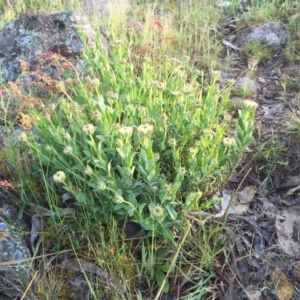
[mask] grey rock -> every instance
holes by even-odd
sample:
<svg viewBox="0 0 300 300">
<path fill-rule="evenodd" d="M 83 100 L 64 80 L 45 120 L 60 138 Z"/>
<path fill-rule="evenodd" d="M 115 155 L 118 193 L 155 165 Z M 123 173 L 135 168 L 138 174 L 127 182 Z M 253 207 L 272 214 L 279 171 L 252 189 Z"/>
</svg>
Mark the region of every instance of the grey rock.
<svg viewBox="0 0 300 300">
<path fill-rule="evenodd" d="M 73 10 L 68 10 L 59 13 L 51 14 L 24 14 L 19 19 L 10 21 L 4 24 L 0 32 L 0 62 L 1 68 L 0 70 L 2 81 L 14 81 L 19 77 L 20 73 L 19 61 L 23 60 L 29 63 L 29 71 L 35 71 L 41 60 L 37 59 L 39 55 L 51 52 L 57 53 L 69 60 L 76 59 L 82 52 L 84 44 L 80 37 L 78 29 L 86 35 L 88 44 L 92 47 L 94 46 L 95 32 L 85 16 Z M 39 69 L 52 77 L 60 76 L 56 70 L 48 66 L 43 68 L 43 64 Z M 104 46 L 105 52 L 108 45 L 106 43 Z M 100 39 L 105 39 L 102 35 Z M 25 79 L 31 81 L 32 78 Z"/>
<path fill-rule="evenodd" d="M 275 22 L 269 22 L 260 25 L 254 28 L 250 28 L 245 31 L 241 35 L 238 39 L 238 45 L 241 47 L 245 45 L 250 42 L 256 42 L 269 47 L 273 50 L 276 51 L 280 50 L 282 46 L 286 43 L 288 35 L 287 31 L 283 25 L 279 23 Z"/>
<path fill-rule="evenodd" d="M 33 275 L 32 260 L 25 261 L 31 256 L 26 240 L 23 238 L 23 234 L 29 231 L 29 226 L 24 219 L 23 221 L 18 219 L 18 207 L 12 202 L 15 200 L 0 192 L 0 290 L 2 294 L 14 298 L 19 297 L 23 294 L 32 278 Z M 29 296 L 24 299 L 31 299 Z"/>
<path fill-rule="evenodd" d="M 235 77 L 235 75 L 234 74 L 221 71 L 220 73 L 220 77 L 218 81 L 221 86 L 223 86 L 227 84 L 229 80 L 233 80 Z"/>
<path fill-rule="evenodd" d="M 250 97 L 252 98 L 257 96 L 260 89 L 260 86 L 254 81 L 247 77 L 241 77 L 235 82 L 231 89 L 231 95 L 243 97 Z"/>
<path fill-rule="evenodd" d="M 83 0 L 82 3 L 83 10 L 89 14 L 90 14 L 102 17 L 118 13 L 120 14 L 125 13 L 125 14 L 129 11 L 131 7 L 130 2 L 129 0 L 109 0 L 111 1 L 105 0 Z"/>
<path fill-rule="evenodd" d="M 267 80 L 266 79 L 262 77 L 259 77 L 257 78 L 259 82 L 264 83 L 266 83 Z"/>
</svg>

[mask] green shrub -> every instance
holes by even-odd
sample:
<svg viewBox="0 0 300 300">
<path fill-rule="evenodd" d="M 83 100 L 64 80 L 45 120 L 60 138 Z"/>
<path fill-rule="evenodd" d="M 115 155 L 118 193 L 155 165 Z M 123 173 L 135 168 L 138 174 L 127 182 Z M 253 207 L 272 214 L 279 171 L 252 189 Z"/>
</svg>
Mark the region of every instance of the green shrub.
<svg viewBox="0 0 300 300">
<path fill-rule="evenodd" d="M 30 138 L 26 140 L 37 166 L 41 163 L 44 171 L 53 178 L 47 182 L 60 192 L 62 188 L 71 194 L 76 205 L 88 211 L 90 218 L 99 221 L 105 221 L 113 215 L 119 220 L 125 220 L 129 217 L 132 221 L 137 222 L 145 229 L 167 237 L 171 235 L 171 226 L 180 227 L 183 213 L 193 210 L 207 208 L 212 205 L 211 196 L 224 185 L 234 170 L 243 152 L 250 142 L 253 128 L 254 107 L 247 104 L 239 113 L 234 137 L 228 136 L 227 106 L 229 91 L 218 89 L 216 73 L 210 84 L 204 84 L 204 75 L 198 71 L 189 69 L 187 57 L 182 60 L 165 57 L 157 64 L 147 56 L 143 58 L 141 73 L 137 76 L 130 61 L 130 54 L 124 45 L 111 50 L 110 58 L 100 51 L 86 50 L 84 57 L 84 67 L 89 73 L 90 77 L 74 83 L 64 97 L 48 115 L 36 114 L 35 129 L 39 141 Z"/>
</svg>

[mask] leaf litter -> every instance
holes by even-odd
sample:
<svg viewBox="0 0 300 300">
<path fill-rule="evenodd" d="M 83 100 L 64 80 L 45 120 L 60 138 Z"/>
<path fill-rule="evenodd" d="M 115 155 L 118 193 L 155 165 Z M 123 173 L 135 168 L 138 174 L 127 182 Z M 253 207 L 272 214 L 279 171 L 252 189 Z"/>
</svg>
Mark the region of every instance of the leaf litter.
<svg viewBox="0 0 300 300">
<path fill-rule="evenodd" d="M 268 299 L 291 300 L 300 299 L 300 217 L 300 201 L 295 201 L 297 192 L 296 187 L 300 186 L 300 176 L 290 176 L 269 194 L 263 188 L 259 188 L 255 185 L 247 185 L 239 193 L 229 189 L 225 189 L 219 194 L 220 201 L 215 207 L 218 212 L 215 216 L 223 216 L 228 211 L 228 220 L 226 227 L 230 239 L 229 243 L 235 245 L 230 254 L 229 265 L 229 275 L 222 279 L 228 283 L 229 288 L 220 299 L 237 300 L 244 299 L 259 300 Z"/>
</svg>

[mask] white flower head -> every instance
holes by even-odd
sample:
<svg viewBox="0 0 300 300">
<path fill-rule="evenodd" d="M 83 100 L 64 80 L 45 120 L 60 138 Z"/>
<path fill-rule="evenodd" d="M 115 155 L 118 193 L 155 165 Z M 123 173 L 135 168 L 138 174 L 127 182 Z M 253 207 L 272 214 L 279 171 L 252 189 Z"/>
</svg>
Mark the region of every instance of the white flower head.
<svg viewBox="0 0 300 300">
<path fill-rule="evenodd" d="M 166 122 L 168 118 L 166 114 L 163 114 L 161 117 L 162 122 L 165 123 Z"/>
<path fill-rule="evenodd" d="M 189 150 L 189 153 L 193 156 L 197 154 L 198 150 L 197 148 L 193 147 L 192 146 Z"/>
<path fill-rule="evenodd" d="M 172 138 L 171 137 L 168 141 L 168 143 L 171 147 L 175 147 L 176 145 L 176 139 Z"/>
<path fill-rule="evenodd" d="M 51 103 L 49 106 L 50 110 L 53 111 L 56 109 L 56 104 L 55 103 Z"/>
<path fill-rule="evenodd" d="M 105 182 L 101 181 L 99 181 L 97 185 L 97 189 L 100 190 L 105 190 L 106 186 Z"/>
<path fill-rule="evenodd" d="M 200 140 L 196 140 L 195 143 L 196 146 L 200 146 L 201 145 L 201 141 Z"/>
<path fill-rule="evenodd" d="M 137 110 L 138 110 L 139 113 L 144 114 L 146 113 L 146 108 L 143 106 L 138 106 Z"/>
<path fill-rule="evenodd" d="M 194 106 L 198 108 L 199 107 L 201 107 L 201 101 L 197 100 L 194 102 Z"/>
<path fill-rule="evenodd" d="M 158 218 L 162 217 L 164 213 L 164 209 L 159 205 L 154 205 L 152 204 L 151 206 L 151 204 L 147 207 L 149 207 L 150 212 L 153 217 Z"/>
<path fill-rule="evenodd" d="M 119 96 L 119 94 L 115 92 L 111 92 L 113 91 L 109 92 L 109 97 L 113 99 L 117 99 Z"/>
<path fill-rule="evenodd" d="M 230 122 L 232 118 L 232 116 L 231 115 L 227 113 L 227 114 L 224 115 L 223 118 L 225 122 Z"/>
<path fill-rule="evenodd" d="M 223 144 L 225 147 L 229 147 L 233 146 L 235 142 L 234 138 L 230 137 L 225 137 L 223 140 Z"/>
<path fill-rule="evenodd" d="M 258 104 L 255 102 L 251 100 L 244 100 L 243 103 L 244 106 L 249 108 L 257 110 L 256 109 L 258 108 Z"/>
<path fill-rule="evenodd" d="M 170 184 L 166 183 L 168 182 L 163 182 L 161 186 L 161 189 L 165 192 L 169 192 L 171 188 Z"/>
<path fill-rule="evenodd" d="M 84 171 L 85 174 L 88 175 L 92 175 L 93 171 L 93 170 L 89 165 L 87 166 L 86 167 Z"/>
<path fill-rule="evenodd" d="M 82 127 L 82 132 L 87 135 L 91 135 L 95 132 L 96 128 L 94 125 L 90 124 L 87 124 Z"/>
<path fill-rule="evenodd" d="M 184 84 L 183 91 L 185 93 L 190 93 L 192 90 L 192 85 L 188 84 L 186 84 L 185 86 Z"/>
<path fill-rule="evenodd" d="M 175 97 L 181 95 L 181 92 L 179 91 L 172 91 L 171 89 L 170 94 Z"/>
<path fill-rule="evenodd" d="M 71 138 L 70 134 L 68 133 L 63 133 L 63 136 L 66 140 L 70 140 Z"/>
<path fill-rule="evenodd" d="M 154 129 L 153 125 L 147 124 L 142 125 L 138 126 L 137 130 L 140 134 L 144 135 L 148 135 L 152 134 L 152 133 Z"/>
<path fill-rule="evenodd" d="M 18 140 L 21 141 L 27 141 L 27 134 L 25 132 L 21 132 L 23 133 L 20 133 L 17 137 Z"/>
<path fill-rule="evenodd" d="M 114 123 L 111 125 L 112 129 L 118 129 L 122 126 L 118 123 Z"/>
<path fill-rule="evenodd" d="M 113 202 L 117 204 L 119 204 L 123 202 L 124 202 L 124 198 L 119 194 L 116 193 L 114 197 L 113 198 Z"/>
<path fill-rule="evenodd" d="M 133 127 L 127 126 L 123 126 L 118 130 L 120 131 L 118 131 L 120 135 L 127 137 L 130 137 L 133 133 Z"/>
<path fill-rule="evenodd" d="M 221 72 L 217 70 L 216 70 L 212 72 L 213 77 L 217 80 L 219 80 L 221 76 Z"/>
<path fill-rule="evenodd" d="M 100 86 L 100 80 L 98 78 L 94 78 L 90 80 L 91 85 L 96 87 Z"/>
<path fill-rule="evenodd" d="M 166 85 L 164 82 L 156 81 L 158 80 L 154 80 L 150 83 L 152 83 L 152 85 L 158 89 L 163 89 L 167 86 Z"/>
<path fill-rule="evenodd" d="M 63 151 L 64 153 L 64 154 L 68 155 L 72 153 L 73 151 L 72 147 L 70 146 L 66 146 Z"/>
<path fill-rule="evenodd" d="M 61 183 L 63 183 L 65 181 L 66 177 L 64 172 L 63 171 L 60 171 L 56 172 L 53 176 L 53 178 L 54 182 Z"/>
<path fill-rule="evenodd" d="M 90 114 L 90 115 L 92 119 L 97 119 L 101 117 L 101 112 L 98 110 L 94 111 Z"/>
</svg>

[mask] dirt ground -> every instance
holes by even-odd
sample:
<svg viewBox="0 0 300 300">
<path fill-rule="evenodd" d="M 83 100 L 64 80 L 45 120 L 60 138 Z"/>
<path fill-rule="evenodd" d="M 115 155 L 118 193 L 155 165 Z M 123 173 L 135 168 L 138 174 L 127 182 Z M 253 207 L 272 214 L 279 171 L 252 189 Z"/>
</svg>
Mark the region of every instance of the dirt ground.
<svg viewBox="0 0 300 300">
<path fill-rule="evenodd" d="M 287 62 L 283 53 L 266 64 L 259 64 L 253 78 L 261 87 L 260 93 L 255 100 L 259 105 L 256 114 L 254 141 L 247 154 L 228 184 L 227 189 L 232 192 L 237 191 L 244 193 L 246 199 L 239 199 L 243 206 L 242 213 L 235 212 L 229 216 L 227 228 L 230 232 L 231 239 L 228 243 L 234 245 L 227 261 L 220 262 L 223 267 L 216 268 L 218 276 L 211 281 L 217 292 L 217 299 L 228 300 L 257 299 L 300 299 L 300 199 L 299 195 L 300 185 L 300 164 L 299 127 L 297 132 L 297 123 L 293 134 L 291 115 L 298 116 L 299 110 L 299 85 L 296 80 L 299 73 L 299 66 L 292 62 Z M 240 54 L 239 61 L 233 69 L 235 75 L 243 74 L 247 68 L 247 60 Z"/>
</svg>

